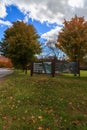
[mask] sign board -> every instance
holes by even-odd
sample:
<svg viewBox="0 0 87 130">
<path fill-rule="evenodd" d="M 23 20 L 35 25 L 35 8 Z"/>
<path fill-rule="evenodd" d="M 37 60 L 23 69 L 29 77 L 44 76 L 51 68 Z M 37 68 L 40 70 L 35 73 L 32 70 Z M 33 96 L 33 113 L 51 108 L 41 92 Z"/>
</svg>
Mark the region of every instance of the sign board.
<svg viewBox="0 0 87 130">
<path fill-rule="evenodd" d="M 33 72 L 36 73 L 40 73 L 45 74 L 43 73 L 47 74 L 50 74 L 52 72 L 51 63 L 52 62 L 34 62 L 33 65 Z"/>
<path fill-rule="evenodd" d="M 69 73 L 78 74 L 78 66 L 77 62 L 73 62 L 61 61 L 56 61 L 55 64 L 55 73 Z"/>
<path fill-rule="evenodd" d="M 53 78 L 55 75 L 55 74 L 62 73 L 66 73 L 79 74 L 79 70 L 78 63 L 77 62 L 73 62 L 61 61 L 54 60 L 50 62 L 48 61 L 44 61 L 40 62 L 42 61 L 38 62 L 33 62 L 31 68 L 31 75 L 32 77 L 33 73 L 42 74 L 52 74 Z"/>
</svg>

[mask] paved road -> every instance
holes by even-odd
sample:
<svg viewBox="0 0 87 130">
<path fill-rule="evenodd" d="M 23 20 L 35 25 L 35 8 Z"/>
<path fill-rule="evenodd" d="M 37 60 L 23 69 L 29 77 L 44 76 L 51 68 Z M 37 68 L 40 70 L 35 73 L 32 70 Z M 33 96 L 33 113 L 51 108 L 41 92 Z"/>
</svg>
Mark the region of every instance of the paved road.
<svg viewBox="0 0 87 130">
<path fill-rule="evenodd" d="M 13 73 L 13 70 L 12 70 L 5 68 L 0 68 L 0 78 L 1 78 Z"/>
</svg>

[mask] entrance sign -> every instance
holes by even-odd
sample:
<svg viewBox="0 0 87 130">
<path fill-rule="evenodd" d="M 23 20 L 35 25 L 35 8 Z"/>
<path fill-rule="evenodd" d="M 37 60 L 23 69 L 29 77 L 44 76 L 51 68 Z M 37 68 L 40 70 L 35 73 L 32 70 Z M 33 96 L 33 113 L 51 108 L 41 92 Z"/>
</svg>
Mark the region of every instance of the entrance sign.
<svg viewBox="0 0 87 130">
<path fill-rule="evenodd" d="M 53 78 L 55 75 L 55 74 L 64 73 L 71 73 L 75 75 L 77 74 L 81 74 L 79 72 L 79 66 L 77 62 L 70 62 L 64 61 L 52 60 L 54 61 L 49 61 L 51 62 L 47 61 L 33 62 L 32 61 L 31 70 L 31 75 L 32 77 L 33 73 L 40 74 L 52 74 Z"/>
<path fill-rule="evenodd" d="M 61 61 L 56 61 L 55 64 L 55 73 L 67 73 L 78 74 L 78 66 L 77 62 L 73 62 Z"/>
<path fill-rule="evenodd" d="M 33 72 L 36 73 L 40 73 L 45 74 L 43 73 L 47 74 L 51 74 L 52 72 L 51 62 L 34 62 L 33 65 Z"/>
<path fill-rule="evenodd" d="M 34 63 L 33 66 L 33 72 L 36 73 L 42 73 L 43 71 L 43 67 L 41 62 L 39 63 Z"/>
</svg>

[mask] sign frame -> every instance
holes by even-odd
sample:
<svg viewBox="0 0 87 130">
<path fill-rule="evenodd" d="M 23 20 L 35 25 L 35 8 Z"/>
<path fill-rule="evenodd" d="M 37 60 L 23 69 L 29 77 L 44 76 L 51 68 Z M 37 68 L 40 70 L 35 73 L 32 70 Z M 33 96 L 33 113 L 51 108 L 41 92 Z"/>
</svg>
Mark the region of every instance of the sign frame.
<svg viewBox="0 0 87 130">
<path fill-rule="evenodd" d="M 33 76 L 33 74 L 47 74 L 51 74 L 53 78 L 54 76 L 55 78 L 55 75 L 59 74 L 55 71 L 58 71 L 58 67 L 60 69 L 59 67 L 63 68 L 62 67 L 62 64 L 64 66 L 66 62 L 66 65 L 71 66 L 68 64 L 71 64 L 73 70 L 74 70 L 76 66 L 76 71 L 70 71 L 68 67 L 67 68 L 69 72 L 68 73 L 74 74 L 76 76 L 78 74 L 80 78 L 80 70 L 79 63 L 77 62 L 70 62 L 66 61 L 52 60 L 51 61 L 47 60 L 46 61 L 44 60 L 42 61 L 35 61 L 37 62 L 33 61 L 31 64 L 31 68 L 30 75 Z M 50 67 L 47 67 L 52 69 L 48 72 L 50 73 L 47 73 L 46 63 L 47 64 L 48 62 L 49 66 Z M 67 73 L 68 72 L 64 72 L 64 70 L 59 72 L 63 73 Z M 57 65 L 60 64 L 61 66 Z"/>
</svg>

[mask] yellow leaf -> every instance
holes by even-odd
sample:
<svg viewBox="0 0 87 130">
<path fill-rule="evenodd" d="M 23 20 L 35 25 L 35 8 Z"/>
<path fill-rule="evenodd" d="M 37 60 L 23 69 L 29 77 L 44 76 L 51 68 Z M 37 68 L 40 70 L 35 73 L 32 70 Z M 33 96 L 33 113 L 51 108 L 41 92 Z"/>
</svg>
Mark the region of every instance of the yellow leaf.
<svg viewBox="0 0 87 130">
<path fill-rule="evenodd" d="M 41 127 L 39 127 L 38 130 L 43 130 L 43 128 Z"/>
</svg>

